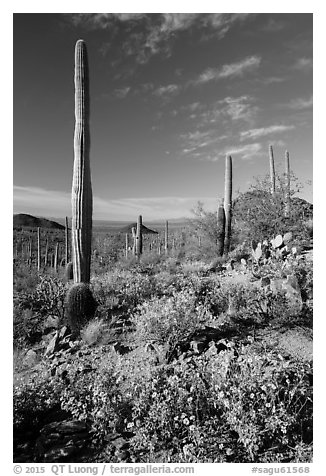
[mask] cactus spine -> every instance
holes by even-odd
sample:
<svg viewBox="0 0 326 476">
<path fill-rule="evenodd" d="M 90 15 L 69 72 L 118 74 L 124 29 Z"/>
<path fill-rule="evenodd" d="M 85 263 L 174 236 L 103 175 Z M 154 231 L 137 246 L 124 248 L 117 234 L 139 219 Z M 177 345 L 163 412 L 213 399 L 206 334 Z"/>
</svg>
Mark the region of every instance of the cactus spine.
<svg viewBox="0 0 326 476">
<path fill-rule="evenodd" d="M 92 194 L 89 151 L 90 147 L 89 124 L 89 91 L 88 62 L 86 45 L 83 40 L 78 40 L 75 49 L 75 118 L 74 147 L 74 165 L 73 170 L 72 193 L 72 258 L 74 273 L 74 282 L 78 283 L 82 282 L 89 283 L 90 279 L 91 248 L 92 228 Z"/>
<path fill-rule="evenodd" d="M 232 157 L 228 154 L 225 161 L 225 189 L 224 200 L 225 222 L 225 230 L 224 249 L 224 253 L 227 255 L 230 249 L 231 228 L 232 210 Z"/>
<path fill-rule="evenodd" d="M 168 239 L 168 222 L 166 219 L 165 226 L 165 237 L 164 246 L 165 254 L 167 255 L 169 250 Z"/>
<path fill-rule="evenodd" d="M 140 258 L 141 255 L 143 250 L 142 230 L 142 217 L 141 214 L 138 218 L 137 222 L 136 237 L 136 254 L 137 258 Z"/>
<path fill-rule="evenodd" d="M 285 217 L 289 217 L 290 213 L 290 162 L 289 153 L 287 150 L 285 153 L 285 213 Z"/>
<path fill-rule="evenodd" d="M 224 250 L 225 234 L 225 230 L 226 220 L 224 206 L 224 200 L 222 199 L 219 205 L 217 213 L 217 252 L 218 256 L 223 256 Z"/>
<path fill-rule="evenodd" d="M 274 195 L 275 193 L 276 188 L 275 171 L 275 166 L 274 159 L 273 148 L 271 144 L 269 147 L 269 152 L 270 170 L 271 188 L 271 194 Z"/>
</svg>

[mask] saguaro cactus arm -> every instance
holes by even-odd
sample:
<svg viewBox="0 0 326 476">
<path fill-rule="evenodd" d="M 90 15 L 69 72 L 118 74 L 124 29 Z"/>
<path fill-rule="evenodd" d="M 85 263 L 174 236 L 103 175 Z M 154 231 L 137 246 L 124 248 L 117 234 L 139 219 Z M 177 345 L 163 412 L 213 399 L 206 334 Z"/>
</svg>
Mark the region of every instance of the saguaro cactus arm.
<svg viewBox="0 0 326 476">
<path fill-rule="evenodd" d="M 90 279 L 91 247 L 92 227 L 92 193 L 89 152 L 90 148 L 89 121 L 89 90 L 88 61 L 86 45 L 83 40 L 78 40 L 75 49 L 75 121 L 74 144 L 74 162 L 72 188 L 72 257 L 74 272 L 74 282 L 77 283 L 81 282 L 88 283 Z"/>
</svg>

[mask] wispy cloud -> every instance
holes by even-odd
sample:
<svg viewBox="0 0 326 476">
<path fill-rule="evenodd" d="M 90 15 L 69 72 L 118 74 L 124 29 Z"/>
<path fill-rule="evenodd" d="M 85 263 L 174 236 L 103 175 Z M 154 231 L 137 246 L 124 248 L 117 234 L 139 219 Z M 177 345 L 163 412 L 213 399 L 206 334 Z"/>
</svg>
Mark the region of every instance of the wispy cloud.
<svg viewBox="0 0 326 476">
<path fill-rule="evenodd" d="M 169 96 L 176 94 L 180 89 L 180 86 L 179 86 L 175 84 L 170 84 L 168 85 L 159 87 L 153 91 L 153 94 L 160 97 L 168 95 Z"/>
<path fill-rule="evenodd" d="M 259 143 L 254 143 L 245 145 L 241 146 L 238 146 L 227 148 L 224 151 L 222 155 L 226 155 L 239 156 L 243 159 L 249 159 L 255 156 L 261 151 L 262 147 L 263 146 Z"/>
<path fill-rule="evenodd" d="M 293 66 L 293 69 L 305 72 L 309 72 L 312 70 L 313 66 L 313 62 L 312 58 L 303 57 L 298 59 L 297 59 Z"/>
<path fill-rule="evenodd" d="M 285 28 L 287 24 L 283 19 L 275 18 L 269 18 L 267 22 L 262 26 L 261 30 L 265 32 L 270 32 L 274 33 L 280 31 Z"/>
<path fill-rule="evenodd" d="M 134 220 L 141 212 L 146 220 L 150 220 L 174 218 L 178 218 L 191 215 L 190 211 L 195 205 L 198 200 L 212 204 L 215 199 L 210 197 L 179 197 L 175 196 L 161 197 L 143 197 L 112 199 L 104 199 L 94 195 L 93 204 L 93 220 Z M 49 217 L 59 217 L 70 216 L 71 212 L 71 194 L 67 192 L 48 190 L 36 187 L 32 187 L 14 186 L 14 213 L 26 213 L 38 216 Z"/>
<path fill-rule="evenodd" d="M 267 136 L 268 135 L 277 133 L 281 133 L 294 129 L 294 125 L 273 125 L 271 126 L 262 128 L 258 128 L 245 131 L 241 132 L 240 135 L 241 140 L 255 139 L 259 137 Z"/>
<path fill-rule="evenodd" d="M 128 94 L 131 88 L 129 87 L 125 87 L 123 88 L 119 88 L 114 90 L 114 94 L 117 98 L 121 99 L 125 98 Z"/>
<path fill-rule="evenodd" d="M 250 72 L 256 70 L 259 66 L 261 62 L 261 57 L 257 56 L 252 56 L 244 58 L 240 61 L 228 64 L 226 64 L 219 68 L 209 68 L 199 75 L 199 77 L 191 82 L 193 84 L 202 84 L 207 83 L 213 81 L 217 81 L 221 79 L 233 77 L 242 77 L 245 73 Z"/>
<path fill-rule="evenodd" d="M 166 56 L 170 56 L 173 44 L 179 35 L 189 30 L 194 29 L 201 30 L 201 40 L 204 41 L 214 36 L 222 39 L 234 25 L 244 22 L 246 19 L 255 16 L 252 14 L 227 14 L 177 13 L 148 14 L 140 13 L 100 13 L 96 14 L 84 13 L 65 15 L 66 19 L 72 23 L 75 27 L 83 27 L 90 30 L 102 29 L 108 32 L 111 38 L 117 35 L 121 28 L 128 29 L 128 39 L 121 44 L 121 51 L 128 56 L 133 55 L 137 63 L 146 63 L 153 55 L 162 54 Z M 110 41 L 100 47 L 103 54 L 107 54 L 110 50 Z M 142 28 L 139 28 L 140 23 Z"/>
<path fill-rule="evenodd" d="M 291 109 L 296 110 L 303 110 L 312 108 L 313 104 L 313 97 L 311 96 L 308 98 L 297 98 L 290 101 L 287 106 Z"/>
<path fill-rule="evenodd" d="M 218 102 L 218 106 L 220 106 L 221 114 L 228 117 L 234 121 L 239 120 L 251 121 L 258 111 L 258 107 L 254 105 L 254 98 L 247 95 L 243 95 L 238 97 L 227 97 L 222 100 Z"/>
</svg>

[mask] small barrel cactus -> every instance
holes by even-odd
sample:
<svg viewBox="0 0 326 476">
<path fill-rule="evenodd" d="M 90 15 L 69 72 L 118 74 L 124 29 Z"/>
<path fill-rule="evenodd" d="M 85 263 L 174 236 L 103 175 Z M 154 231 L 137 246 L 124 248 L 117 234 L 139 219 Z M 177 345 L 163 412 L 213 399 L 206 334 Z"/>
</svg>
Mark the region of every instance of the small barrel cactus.
<svg viewBox="0 0 326 476">
<path fill-rule="evenodd" d="M 78 283 L 72 285 L 67 294 L 65 306 L 68 324 L 74 336 L 79 334 L 80 330 L 89 320 L 93 318 L 97 307 L 97 303 L 93 296 L 88 284 L 86 283 Z"/>
</svg>

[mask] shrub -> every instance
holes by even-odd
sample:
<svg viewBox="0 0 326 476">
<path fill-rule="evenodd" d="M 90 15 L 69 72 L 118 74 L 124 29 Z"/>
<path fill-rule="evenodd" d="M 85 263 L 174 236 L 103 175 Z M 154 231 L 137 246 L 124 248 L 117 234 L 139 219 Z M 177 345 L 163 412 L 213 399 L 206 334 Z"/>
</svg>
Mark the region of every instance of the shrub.
<svg viewBox="0 0 326 476">
<path fill-rule="evenodd" d="M 171 296 L 164 296 L 160 298 L 154 298 L 143 303 L 139 308 L 139 312 L 133 316 L 133 323 L 135 327 L 135 334 L 134 339 L 136 343 L 155 342 L 168 348 L 172 348 L 179 342 L 185 339 L 196 329 L 204 325 L 211 317 L 211 315 L 203 304 L 199 303 L 196 295 L 193 291 L 185 290 L 176 292 Z"/>
</svg>

